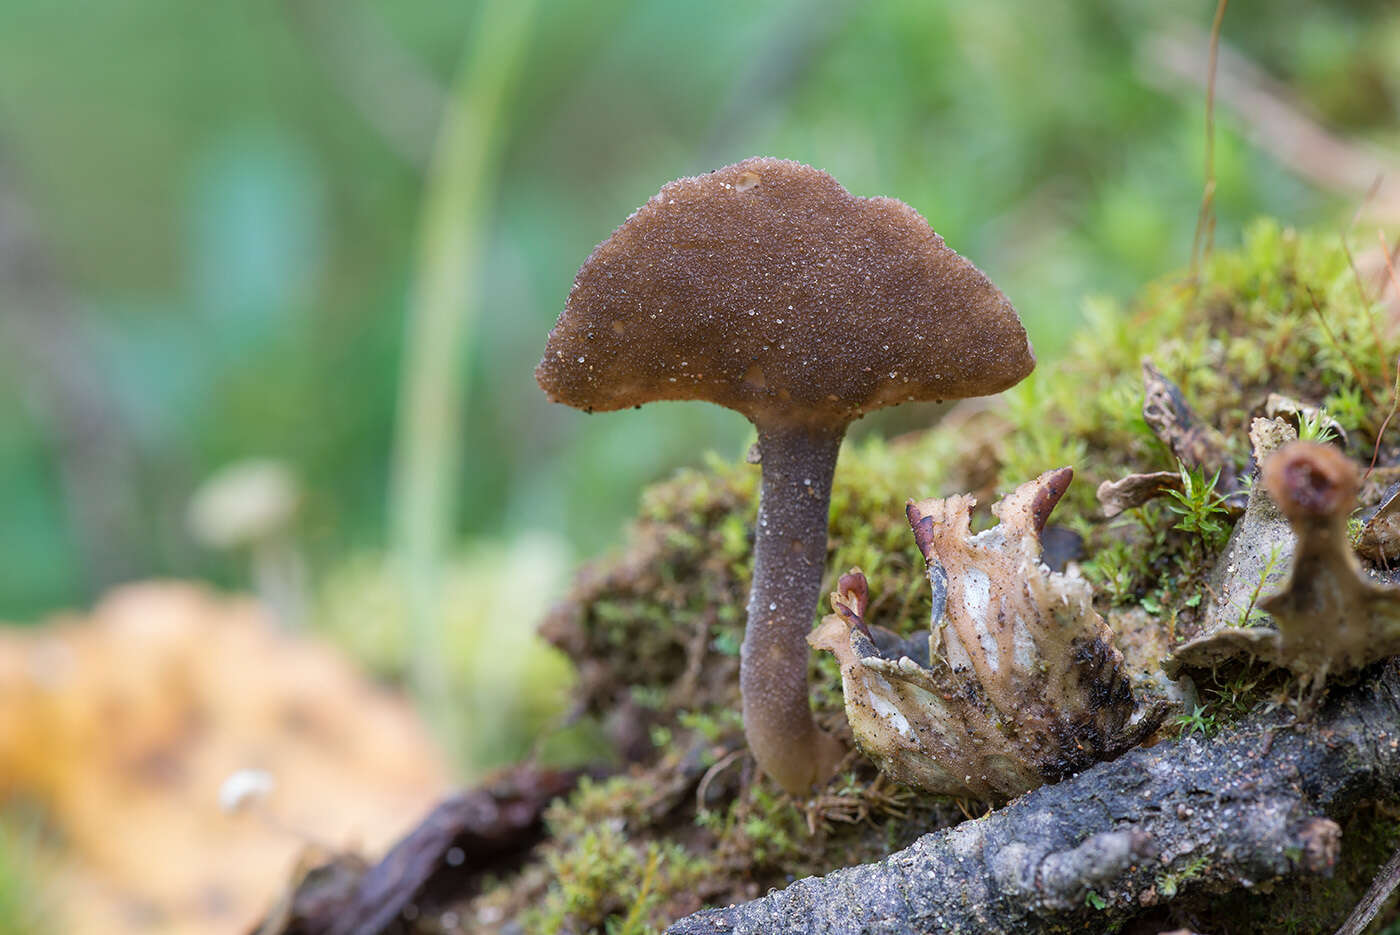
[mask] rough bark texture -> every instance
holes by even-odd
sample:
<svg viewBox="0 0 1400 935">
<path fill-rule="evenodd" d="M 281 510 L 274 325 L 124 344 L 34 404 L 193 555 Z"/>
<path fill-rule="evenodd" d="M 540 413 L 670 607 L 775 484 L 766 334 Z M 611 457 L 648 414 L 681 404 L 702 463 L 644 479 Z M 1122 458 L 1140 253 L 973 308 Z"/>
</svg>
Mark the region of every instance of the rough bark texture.
<svg viewBox="0 0 1400 935">
<path fill-rule="evenodd" d="M 1393 661 L 1352 688 L 1337 689 L 1310 725 L 1293 726 L 1287 713 L 1251 717 L 1207 742 L 1193 737 L 1135 751 L 1056 785 L 1042 787 L 994 813 L 926 837 L 881 861 L 803 880 L 750 903 L 694 914 L 668 928 L 669 935 L 864 933 L 884 935 L 923 933 L 1043 933 L 1100 930 L 1170 898 L 1255 886 L 1294 874 L 1330 872 L 1337 858 L 1341 832 L 1336 822 L 1363 800 L 1394 801 L 1400 791 L 1400 675 Z"/>
</svg>

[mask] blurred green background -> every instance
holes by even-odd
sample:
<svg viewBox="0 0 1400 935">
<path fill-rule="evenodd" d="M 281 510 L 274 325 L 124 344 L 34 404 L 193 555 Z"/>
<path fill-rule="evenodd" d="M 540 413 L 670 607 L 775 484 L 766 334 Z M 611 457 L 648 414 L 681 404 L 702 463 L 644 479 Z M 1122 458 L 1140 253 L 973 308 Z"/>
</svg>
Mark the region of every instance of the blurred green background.
<svg viewBox="0 0 1400 935">
<path fill-rule="evenodd" d="M 310 613 L 390 674 L 406 665 L 396 602 L 383 594 L 406 317 L 414 298 L 427 171 L 445 101 L 480 41 L 477 3 L 303 0 L 191 3 L 180 0 L 0 0 L 0 619 L 22 621 L 87 602 L 118 581 L 167 574 L 248 587 L 249 556 L 195 543 L 185 516 L 192 492 L 217 469 L 250 456 L 278 459 L 298 477 L 303 497 L 290 542 L 304 564 Z M 491 123 L 498 155 L 481 173 L 480 264 L 468 287 L 477 318 L 455 353 L 468 395 L 455 437 L 449 580 L 460 595 L 495 589 L 499 614 L 530 618 L 563 586 L 570 563 L 617 543 L 640 486 L 713 449 L 737 457 L 749 434 L 739 415 L 693 403 L 591 417 L 546 402 L 531 373 L 577 268 L 590 250 L 665 181 L 763 153 L 824 167 L 857 195 L 893 194 L 911 204 L 1012 297 L 1047 368 L 1092 294 L 1126 295 L 1140 281 L 1187 263 L 1203 184 L 1204 89 L 1164 65 L 1163 47 L 1202 56 L 1215 3 L 788 0 L 710 3 L 544 0 L 524 14 L 520 64 Z M 1232 4 L 1225 18 L 1225 43 L 1277 82 L 1274 92 L 1348 140 L 1400 147 L 1400 14 L 1389 0 L 1317 3 Z M 1249 143 L 1251 117 L 1221 106 L 1216 150 L 1218 242 L 1229 243 L 1247 219 L 1266 212 L 1297 224 L 1345 225 L 1363 192 L 1317 185 L 1266 142 Z"/>
</svg>

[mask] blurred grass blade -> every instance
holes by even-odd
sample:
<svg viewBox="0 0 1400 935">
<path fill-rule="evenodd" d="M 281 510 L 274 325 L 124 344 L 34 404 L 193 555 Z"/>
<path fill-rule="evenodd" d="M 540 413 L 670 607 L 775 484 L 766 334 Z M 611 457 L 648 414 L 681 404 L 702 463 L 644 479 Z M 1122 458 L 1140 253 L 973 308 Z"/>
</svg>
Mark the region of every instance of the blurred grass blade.
<svg viewBox="0 0 1400 935">
<path fill-rule="evenodd" d="M 487 0 L 481 6 L 475 32 L 442 119 L 423 194 L 417 262 L 408 311 L 401 371 L 390 510 L 393 545 L 412 623 L 414 688 L 441 740 L 455 746 L 458 738 L 443 654 L 441 588 L 444 554 L 452 538 L 459 450 L 466 433 L 462 421 L 467 381 L 464 371 L 472 336 L 483 226 L 491 204 L 503 127 L 500 112 L 524 57 L 534 10 L 534 0 Z"/>
</svg>

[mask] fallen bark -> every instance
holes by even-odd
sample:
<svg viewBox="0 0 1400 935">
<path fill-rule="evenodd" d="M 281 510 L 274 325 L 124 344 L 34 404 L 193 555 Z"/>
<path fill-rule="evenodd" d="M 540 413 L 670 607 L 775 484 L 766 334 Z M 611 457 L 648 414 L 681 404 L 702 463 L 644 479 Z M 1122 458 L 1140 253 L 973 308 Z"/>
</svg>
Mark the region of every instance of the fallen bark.
<svg viewBox="0 0 1400 935">
<path fill-rule="evenodd" d="M 1101 930 L 1170 899 L 1258 886 L 1296 874 L 1328 874 L 1338 859 L 1341 833 L 1338 824 L 1360 801 L 1394 802 L 1400 794 L 1400 673 L 1392 661 L 1351 688 L 1336 689 L 1311 724 L 1293 727 L 1288 713 L 1252 716 L 1209 740 L 1191 737 L 1132 752 L 1060 783 L 1039 788 L 995 813 L 925 837 L 882 861 L 803 880 L 752 902 L 691 915 L 668 928 L 669 935 L 864 933 L 898 935 L 921 933 L 1048 933 Z"/>
</svg>

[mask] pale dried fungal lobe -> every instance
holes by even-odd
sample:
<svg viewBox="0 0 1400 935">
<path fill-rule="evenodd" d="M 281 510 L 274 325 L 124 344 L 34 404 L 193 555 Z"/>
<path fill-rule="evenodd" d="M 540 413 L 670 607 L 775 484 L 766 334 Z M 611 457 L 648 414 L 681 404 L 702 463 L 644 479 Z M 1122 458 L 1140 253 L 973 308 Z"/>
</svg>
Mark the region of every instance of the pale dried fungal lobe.
<svg viewBox="0 0 1400 935">
<path fill-rule="evenodd" d="M 1117 480 L 1104 480 L 1097 489 L 1096 494 L 1105 518 L 1112 518 L 1126 511 L 1140 506 L 1171 491 L 1183 492 L 1184 484 L 1181 472 L 1158 471 L 1127 475 Z"/>
<path fill-rule="evenodd" d="M 1330 675 L 1345 673 L 1400 652 L 1400 589 L 1371 580 L 1359 562 L 1348 538 L 1348 519 L 1355 508 L 1360 480 L 1356 465 L 1332 445 L 1293 440 L 1267 457 L 1251 500 L 1267 500 L 1291 525 L 1293 541 L 1269 542 L 1263 536 L 1251 548 L 1291 554 L 1291 568 L 1279 587 L 1259 600 L 1258 607 L 1270 617 L 1274 626 L 1227 626 L 1180 646 L 1164 667 L 1174 675 L 1185 669 L 1210 667 L 1232 659 L 1256 658 L 1291 671 L 1316 691 Z"/>
<path fill-rule="evenodd" d="M 924 643 L 921 633 L 906 641 L 864 623 L 868 585 L 858 569 L 843 577 L 831 599 L 834 611 L 810 637 L 814 646 L 831 651 L 840 661 L 847 716 L 859 745 L 891 778 L 926 791 L 983 800 L 1004 800 L 1124 752 L 1153 733 L 1166 713 L 1166 705 L 1139 708 L 1112 633 L 1092 606 L 1092 587 L 1076 574 L 1052 572 L 1041 561 L 1041 538 L 1048 516 L 1072 480 L 1072 469 L 1062 467 L 1023 484 L 991 509 L 1000 524 L 974 536 L 969 530 L 974 498 L 964 495 L 909 503 L 907 514 L 933 590 L 932 626 Z"/>
</svg>

